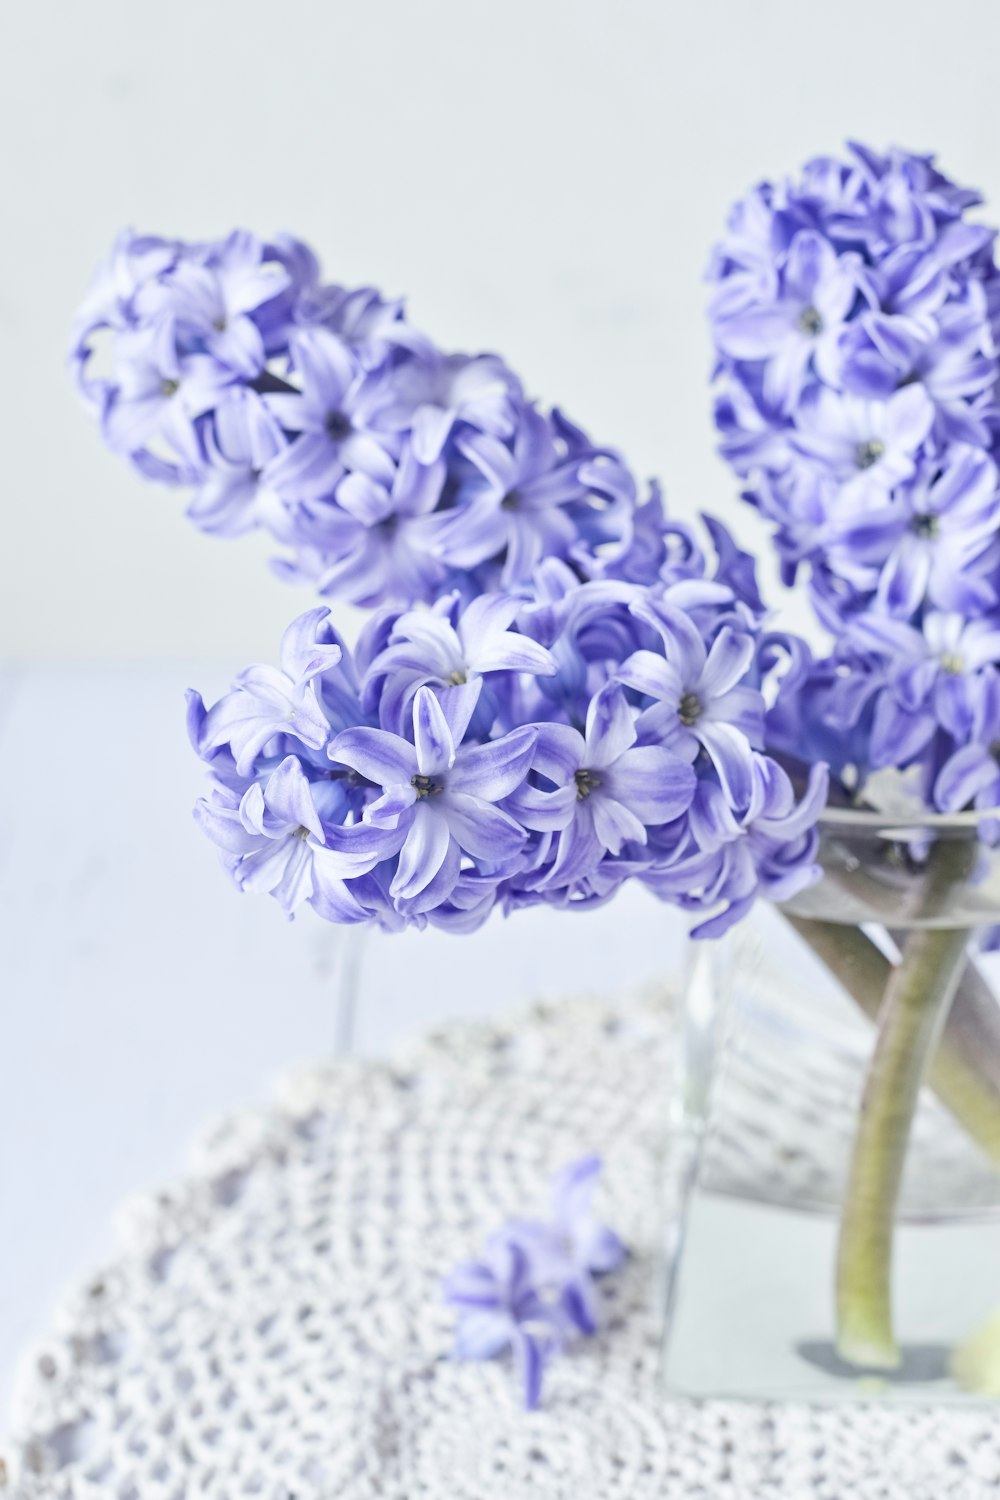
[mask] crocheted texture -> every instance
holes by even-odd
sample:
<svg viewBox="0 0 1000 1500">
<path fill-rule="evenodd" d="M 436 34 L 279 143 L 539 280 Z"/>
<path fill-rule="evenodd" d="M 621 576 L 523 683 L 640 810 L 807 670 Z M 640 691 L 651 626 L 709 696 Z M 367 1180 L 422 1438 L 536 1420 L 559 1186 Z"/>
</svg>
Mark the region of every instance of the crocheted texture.
<svg viewBox="0 0 1000 1500">
<path fill-rule="evenodd" d="M 659 1161 L 671 1047 L 667 1004 L 653 996 L 620 1011 L 584 1002 L 536 1010 L 516 1027 L 451 1026 L 387 1065 L 347 1061 L 299 1072 L 283 1082 L 275 1106 L 219 1124 L 197 1148 L 189 1175 L 169 1190 L 129 1203 L 121 1216 L 121 1253 L 61 1308 L 52 1336 L 24 1358 L 0 1491 L 16 1500 L 294 1500 L 341 1496 L 354 1500 L 641 1500 L 845 1497 L 855 1500 L 977 1500 L 1000 1491 L 1000 1425 L 985 1410 L 918 1411 L 670 1404 L 658 1392 Z M 459 1364 L 450 1359 L 451 1319 L 439 1296 L 441 1272 L 476 1251 L 487 1229 L 542 1202 L 551 1169 L 593 1148 L 607 1161 L 600 1212 L 634 1250 L 626 1269 L 604 1284 L 604 1331 L 554 1364 L 541 1411 L 526 1415 L 503 1363 Z"/>
</svg>

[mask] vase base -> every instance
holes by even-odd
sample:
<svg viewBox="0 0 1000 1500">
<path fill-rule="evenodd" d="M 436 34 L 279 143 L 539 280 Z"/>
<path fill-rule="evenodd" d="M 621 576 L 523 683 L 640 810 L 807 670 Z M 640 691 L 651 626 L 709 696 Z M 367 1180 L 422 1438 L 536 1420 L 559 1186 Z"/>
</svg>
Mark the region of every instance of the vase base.
<svg viewBox="0 0 1000 1500">
<path fill-rule="evenodd" d="M 901 1332 L 901 1365 L 893 1371 L 856 1369 L 838 1356 L 832 1319 L 837 1220 L 833 1213 L 809 1212 L 695 1189 L 689 1203 L 682 1262 L 671 1268 L 677 1280 L 665 1359 L 667 1388 L 672 1395 L 829 1403 L 847 1400 L 909 1403 L 976 1402 L 990 1393 L 962 1391 L 952 1373 L 953 1354 L 990 1320 L 1000 1298 L 1000 1222 L 985 1220 L 903 1222 L 898 1226 L 896 1250 L 896 1318 Z"/>
</svg>

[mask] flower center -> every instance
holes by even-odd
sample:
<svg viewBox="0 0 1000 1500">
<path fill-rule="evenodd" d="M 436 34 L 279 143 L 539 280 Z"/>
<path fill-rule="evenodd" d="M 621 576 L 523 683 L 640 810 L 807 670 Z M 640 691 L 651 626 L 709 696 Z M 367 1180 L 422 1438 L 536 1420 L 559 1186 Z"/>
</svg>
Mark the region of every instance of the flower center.
<svg viewBox="0 0 1000 1500">
<path fill-rule="evenodd" d="M 521 504 L 521 497 L 516 490 L 510 490 L 502 499 L 500 503 L 501 508 L 507 511 L 514 511 L 518 510 Z"/>
<path fill-rule="evenodd" d="M 856 463 L 859 469 L 867 469 L 874 465 L 885 453 L 885 445 L 879 438 L 873 438 L 857 445 L 855 456 Z"/>
<path fill-rule="evenodd" d="M 940 659 L 940 664 L 943 671 L 951 675 L 961 675 L 964 669 L 964 664 L 961 656 L 958 652 L 953 651 L 943 653 Z"/>
<path fill-rule="evenodd" d="M 823 331 L 823 320 L 817 309 L 810 305 L 803 309 L 798 320 L 800 330 L 809 336 L 814 337 Z"/>
<path fill-rule="evenodd" d="M 600 786 L 600 779 L 591 771 L 581 768 L 575 772 L 574 777 L 578 800 L 583 800 L 590 796 L 593 791 Z"/>
<path fill-rule="evenodd" d="M 937 516 L 929 514 L 920 514 L 914 516 L 911 522 L 911 531 L 920 538 L 929 539 L 936 537 L 939 531 L 939 520 Z"/>
<path fill-rule="evenodd" d="M 169 398 L 176 394 L 180 387 L 179 382 L 175 379 L 165 378 L 161 380 L 160 387 L 161 395 L 165 398 Z"/>
<path fill-rule="evenodd" d="M 342 412 L 336 410 L 328 413 L 325 422 L 325 430 L 328 436 L 334 441 L 343 441 L 351 434 L 352 426 L 348 417 Z"/>
<path fill-rule="evenodd" d="M 442 791 L 442 786 L 431 778 L 417 773 L 411 779 L 411 784 L 415 789 L 417 798 L 421 799 L 438 794 Z"/>
<path fill-rule="evenodd" d="M 695 723 L 701 716 L 703 709 L 701 701 L 695 693 L 690 691 L 683 694 L 678 705 L 678 716 L 682 724 L 689 727 Z"/>
<path fill-rule="evenodd" d="M 468 680 L 466 669 L 456 669 L 450 673 L 447 680 L 448 684 L 456 686 L 466 684 Z"/>
<path fill-rule="evenodd" d="M 212 326 L 215 330 L 220 333 L 226 330 L 227 324 L 225 316 L 220 316 L 213 320 Z"/>
</svg>

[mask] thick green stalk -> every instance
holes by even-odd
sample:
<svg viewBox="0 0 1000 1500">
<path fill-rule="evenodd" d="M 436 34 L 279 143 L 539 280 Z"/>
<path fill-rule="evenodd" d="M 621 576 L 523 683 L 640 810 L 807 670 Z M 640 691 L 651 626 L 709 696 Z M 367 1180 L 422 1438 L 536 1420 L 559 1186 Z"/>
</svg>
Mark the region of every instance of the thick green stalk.
<svg viewBox="0 0 1000 1500">
<path fill-rule="evenodd" d="M 867 1076 L 842 1213 L 837 1268 L 838 1352 L 850 1363 L 867 1368 L 890 1369 L 898 1366 L 900 1358 L 893 1331 L 891 1288 L 893 1229 L 906 1150 L 919 1092 L 940 1037 L 964 965 L 969 934 L 964 930 L 918 929 L 907 936 L 899 963 L 891 972 L 880 1014 L 876 1045 Z"/>
<path fill-rule="evenodd" d="M 962 973 L 940 1041 L 928 1072 L 927 1081 L 945 1107 L 996 1166 L 1000 1168 L 1000 1006 L 971 960 Z M 874 942 L 858 928 L 812 919 L 800 918 L 784 912 L 786 919 L 873 1023 L 877 1022 L 892 966 Z"/>
</svg>

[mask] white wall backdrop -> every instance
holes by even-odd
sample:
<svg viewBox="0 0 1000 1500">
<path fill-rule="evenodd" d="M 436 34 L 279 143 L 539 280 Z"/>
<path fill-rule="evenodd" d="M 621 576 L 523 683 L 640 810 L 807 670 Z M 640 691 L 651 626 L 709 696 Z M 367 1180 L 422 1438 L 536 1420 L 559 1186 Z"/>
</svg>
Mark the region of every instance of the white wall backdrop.
<svg viewBox="0 0 1000 1500">
<path fill-rule="evenodd" d="M 4 573 L 0 597 L 0 653 L 9 659 L 190 657 L 242 661 L 271 654 L 281 627 L 302 599 L 265 572 L 266 543 L 204 540 L 182 519 L 182 495 L 142 483 L 106 452 L 76 404 L 62 365 L 67 322 L 93 268 L 121 223 L 188 236 L 218 235 L 234 225 L 293 230 L 319 247 L 331 276 L 407 293 L 415 320 L 453 347 L 500 349 L 539 395 L 559 402 L 603 440 L 622 445 L 639 471 L 663 476 L 676 512 L 736 510 L 733 481 L 714 454 L 705 381 L 709 356 L 702 318 L 701 267 L 728 202 L 754 178 L 792 168 L 808 153 L 835 149 L 846 135 L 939 151 L 945 169 L 986 189 L 1000 215 L 1000 135 L 996 64 L 1000 11 L 993 0 L 845 0 L 824 7 L 797 0 L 703 0 L 684 6 L 665 0 L 439 0 L 304 0 L 279 6 L 256 0 L 88 0 L 7 6 L 0 46 L 4 229 L 0 249 Z"/>
</svg>

